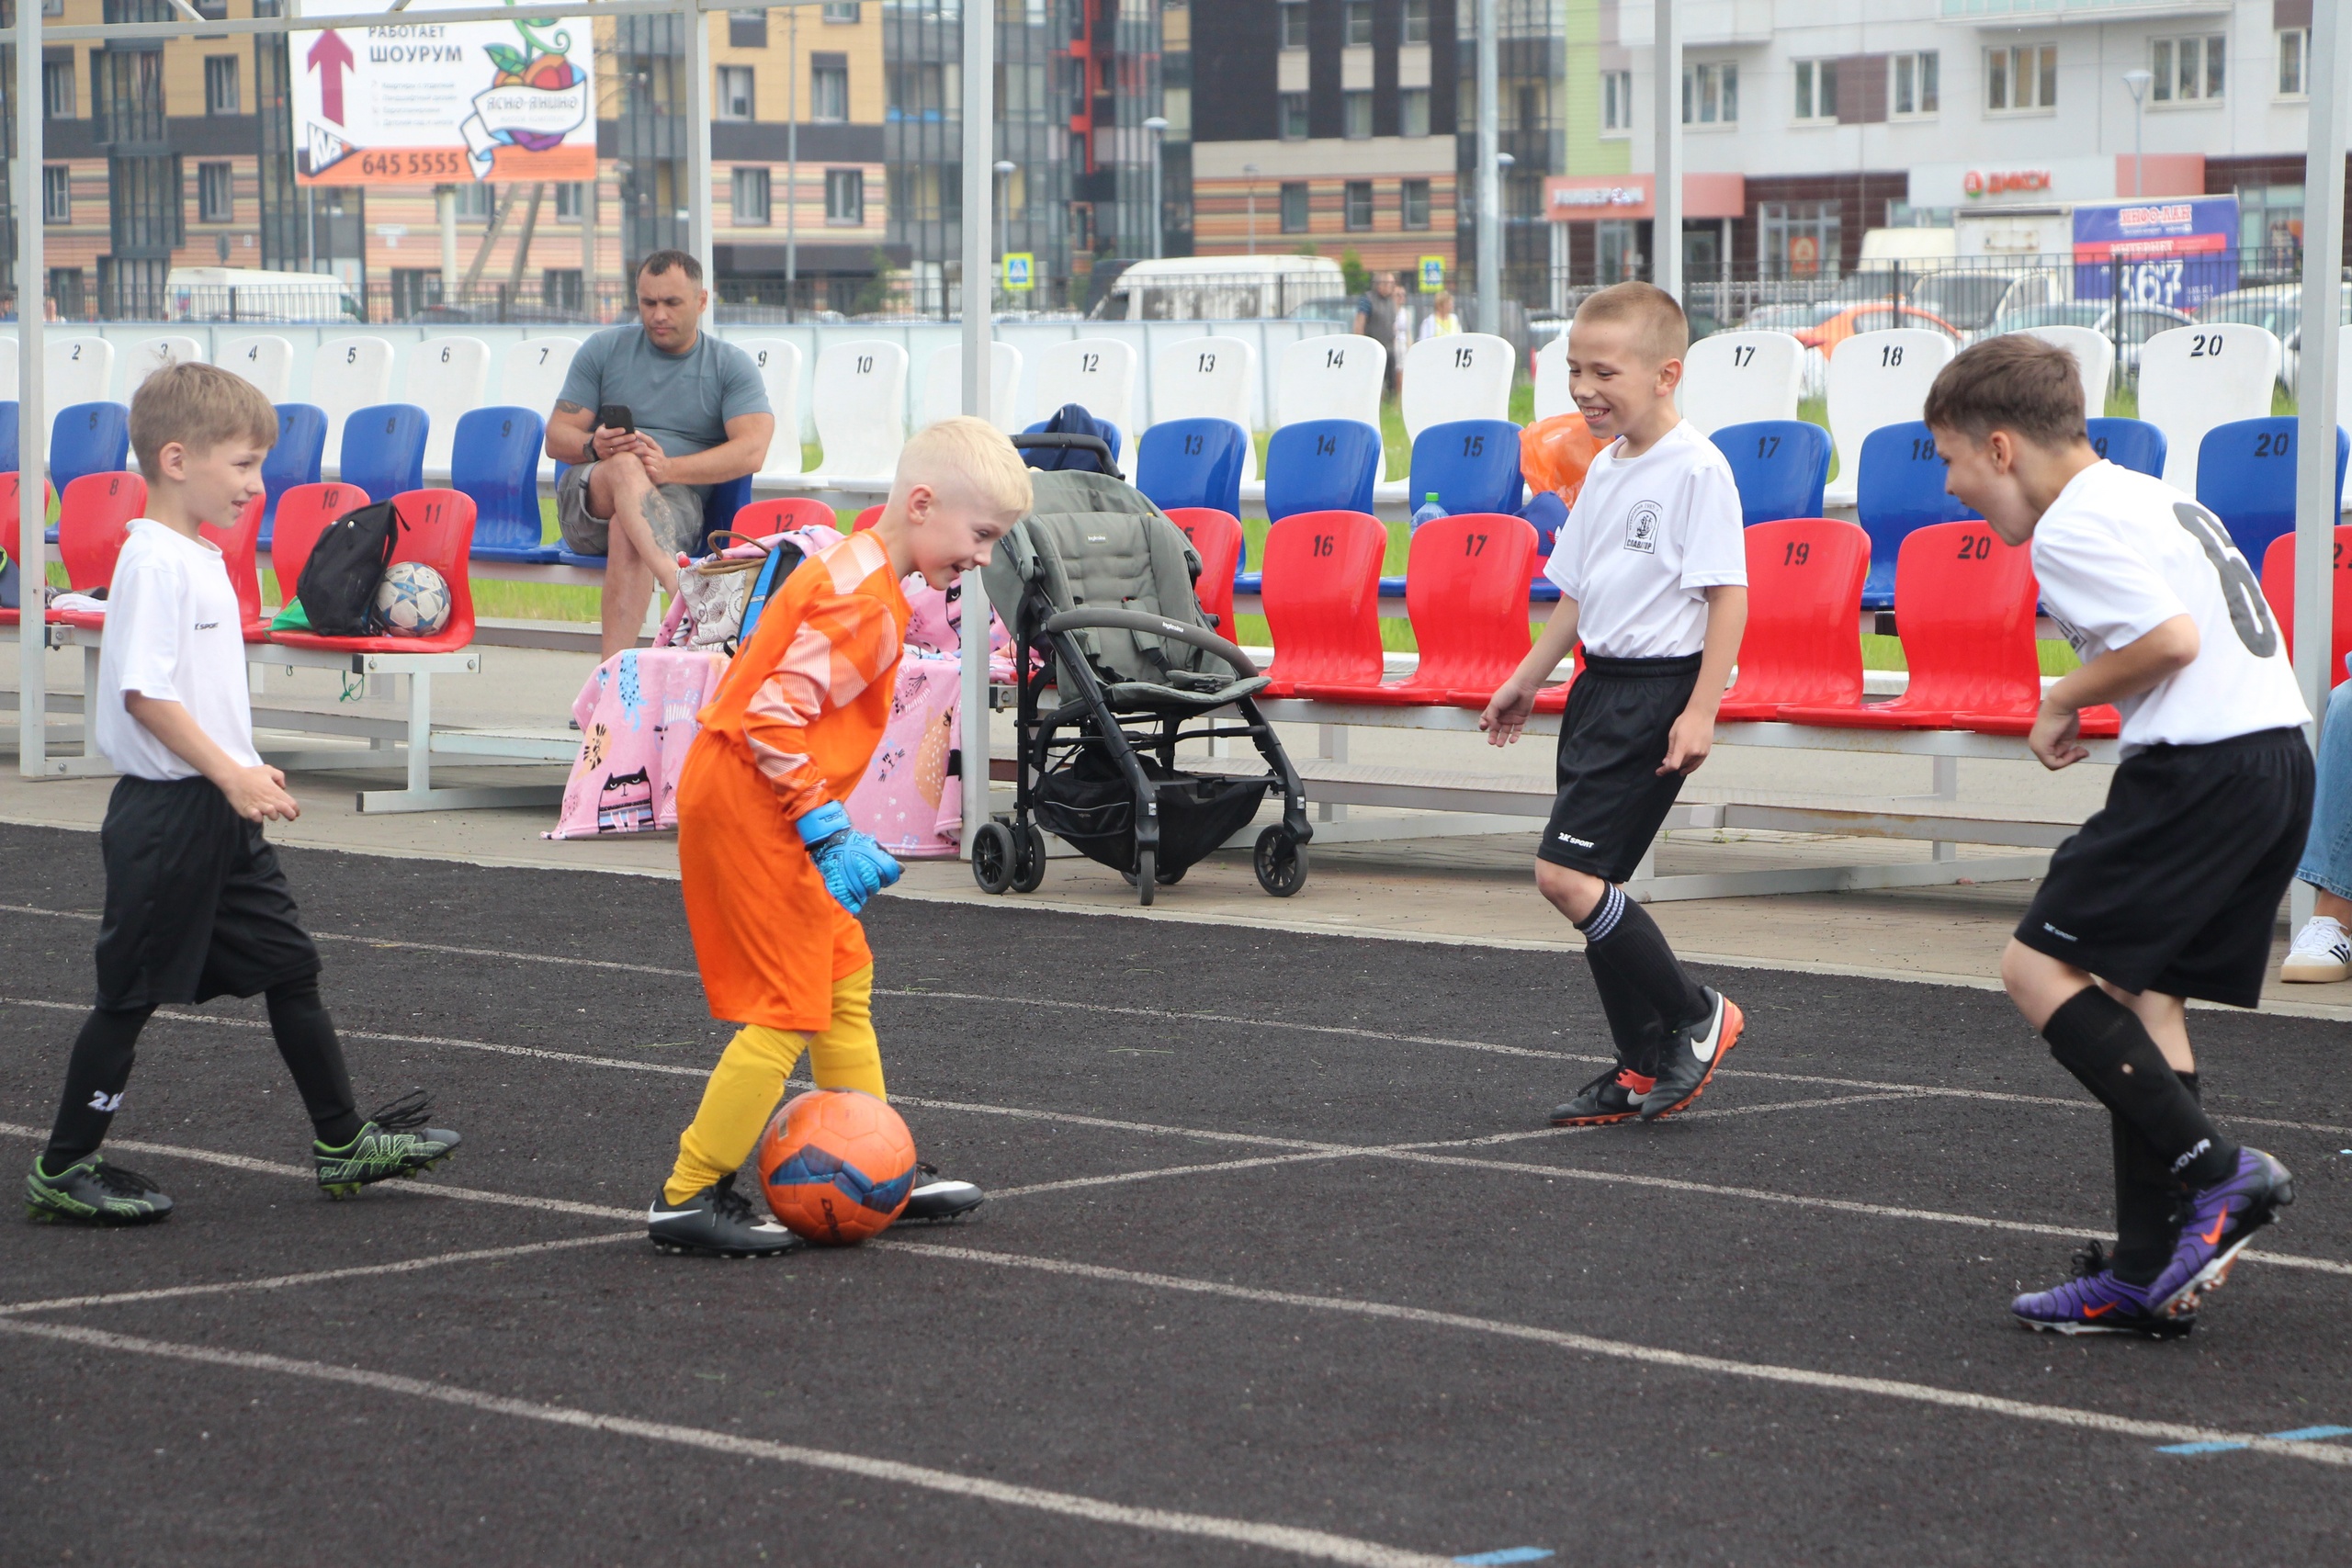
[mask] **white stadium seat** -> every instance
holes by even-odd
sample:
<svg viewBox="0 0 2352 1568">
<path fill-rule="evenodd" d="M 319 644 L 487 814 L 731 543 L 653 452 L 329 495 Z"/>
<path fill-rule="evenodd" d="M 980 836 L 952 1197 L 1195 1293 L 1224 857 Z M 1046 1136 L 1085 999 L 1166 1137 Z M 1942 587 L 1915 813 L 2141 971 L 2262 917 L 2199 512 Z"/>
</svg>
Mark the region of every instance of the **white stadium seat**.
<svg viewBox="0 0 2352 1568">
<path fill-rule="evenodd" d="M 294 360 L 294 345 L 283 336 L 262 334 L 220 340 L 219 364 L 247 380 L 275 405 L 289 400 Z"/>
<path fill-rule="evenodd" d="M 1240 426 L 1245 433 L 1254 430 L 1250 396 L 1257 377 L 1255 345 L 1241 338 L 1208 336 L 1165 344 L 1154 353 L 1151 378 L 1151 417 L 1154 423 L 1191 418 L 1222 418 Z M 1256 478 L 1255 441 L 1245 443 L 1243 481 Z"/>
<path fill-rule="evenodd" d="M 822 451 L 823 473 L 813 477 L 817 482 L 854 480 L 888 486 L 905 439 L 904 419 L 908 355 L 902 345 L 883 339 L 832 343 L 819 356 L 812 381 L 813 417 Z"/>
<path fill-rule="evenodd" d="M 1567 333 L 1564 331 L 1542 345 L 1533 355 L 1533 400 L 1532 417 L 1535 422 L 1575 411 L 1567 356 Z"/>
<path fill-rule="evenodd" d="M 1408 443 L 1430 425 L 1462 420 L 1508 418 L 1510 390 L 1516 369 L 1515 354 L 1507 339 L 1490 334 L 1465 333 L 1424 340 L 1413 345 L 1406 358 L 1401 410 Z"/>
<path fill-rule="evenodd" d="M 1124 465 L 1136 437 L 1134 403 L 1136 361 L 1136 349 L 1125 341 L 1103 338 L 1082 338 L 1052 344 L 1039 355 L 1033 390 L 1035 419 L 1048 420 L 1065 404 L 1079 403 L 1094 417 L 1116 425 L 1122 436 L 1122 451 L 1117 459 Z"/>
<path fill-rule="evenodd" d="M 1731 424 L 1770 420 L 1797 420 L 1804 347 L 1792 334 L 1775 331 L 1718 333 L 1691 343 L 1686 355 L 1677 405 L 1683 415 L 1706 435 Z"/>
<path fill-rule="evenodd" d="M 58 410 L 75 403 L 107 400 L 111 398 L 112 375 L 116 355 L 114 344 L 102 338 L 49 336 L 45 341 L 45 400 L 51 416 Z"/>
<path fill-rule="evenodd" d="M 2072 353 L 2080 367 L 2087 418 L 2103 417 L 2115 358 L 2114 344 L 2107 335 L 2086 326 L 2053 325 L 2022 329 L 2027 333 Z"/>
<path fill-rule="evenodd" d="M 424 470 L 427 484 L 447 483 L 458 421 L 467 412 L 486 405 L 491 351 L 488 343 L 467 336 L 432 336 L 410 347 L 399 400 L 424 408 L 428 417 Z"/>
<path fill-rule="evenodd" d="M 1852 507 L 1856 501 L 1860 449 L 1867 435 L 1884 425 L 1918 420 L 1934 377 L 1958 352 L 1951 339 L 1939 329 L 1897 328 L 1853 334 L 1838 344 L 1830 359 L 1827 391 L 1827 415 L 1839 472 L 1824 495 L 1826 507 Z"/>
<path fill-rule="evenodd" d="M 761 377 L 775 425 L 767 457 L 753 479 L 755 490 L 797 479 L 803 471 L 801 428 L 798 400 L 803 357 L 798 344 L 785 339 L 743 339 L 734 344 L 751 357 Z"/>
<path fill-rule="evenodd" d="M 182 335 L 166 335 L 143 339 L 132 344 L 126 355 L 121 400 L 127 404 L 150 375 L 170 364 L 207 362 L 204 346 L 196 337 Z"/>
<path fill-rule="evenodd" d="M 963 389 L 961 344 L 951 344 L 934 351 L 926 363 L 921 409 L 921 423 L 926 425 L 962 412 Z M 1016 401 L 1023 361 L 1020 350 L 1009 344 L 991 341 L 989 421 L 1010 434 L 1018 430 Z"/>
<path fill-rule="evenodd" d="M 2278 336 L 2260 325 L 2228 323 L 2178 327 L 2154 334 L 2143 345 L 2139 363 L 2138 417 L 2157 426 L 2167 439 L 2165 481 L 2190 494 L 2195 494 L 2199 445 L 2205 434 L 2221 423 L 2270 414 L 2273 388 L 2281 368 L 2282 348 Z"/>
<path fill-rule="evenodd" d="M 1299 339 L 1283 348 L 1277 372 L 1276 426 L 1329 418 L 1351 419 L 1378 427 L 1388 350 L 1373 339 L 1351 333 L 1336 333 Z"/>
<path fill-rule="evenodd" d="M 540 414 L 543 421 L 549 420 L 581 340 L 558 335 L 524 339 L 507 347 L 502 363 L 499 401 L 502 405 L 526 407 Z M 541 452 L 538 475 L 541 484 L 552 484 L 555 462 Z"/>
<path fill-rule="evenodd" d="M 322 463 L 322 479 L 339 478 L 341 447 L 345 420 L 354 410 L 391 401 L 392 344 L 369 336 L 345 336 L 324 340 L 314 353 L 309 401 L 323 410 L 328 419 Z"/>
</svg>

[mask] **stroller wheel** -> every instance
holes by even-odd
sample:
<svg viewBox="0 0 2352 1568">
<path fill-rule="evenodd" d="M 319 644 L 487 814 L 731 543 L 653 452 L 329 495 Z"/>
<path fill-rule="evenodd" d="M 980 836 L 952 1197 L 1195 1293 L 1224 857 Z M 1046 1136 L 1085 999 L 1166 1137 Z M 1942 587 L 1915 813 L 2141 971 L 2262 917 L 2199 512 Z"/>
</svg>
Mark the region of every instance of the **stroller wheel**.
<svg viewBox="0 0 2352 1568">
<path fill-rule="evenodd" d="M 1306 847 L 1285 828 L 1278 824 L 1267 827 L 1257 839 L 1253 853 L 1253 867 L 1262 888 L 1270 895 L 1284 898 L 1297 892 L 1306 880 L 1308 863 Z"/>
<path fill-rule="evenodd" d="M 1147 849 L 1138 852 L 1136 869 L 1131 879 L 1137 889 L 1141 905 L 1149 906 L 1153 901 L 1159 881 L 1156 873 L 1156 852 Z"/>
<path fill-rule="evenodd" d="M 1159 886 L 1170 886 L 1182 882 L 1189 868 L 1177 868 L 1172 870 L 1161 868 L 1156 871 L 1155 879 Z M 1123 880 L 1130 886 L 1137 886 L 1136 874 L 1131 871 L 1120 873 Z"/>
<path fill-rule="evenodd" d="M 1010 885 L 1012 891 L 1023 894 L 1034 892 L 1042 885 L 1046 870 L 1046 850 L 1043 831 L 1033 824 L 1021 824 L 1013 829 L 1018 852 Z"/>
<path fill-rule="evenodd" d="M 990 821 L 980 828 L 972 844 L 971 867 L 977 883 L 983 891 L 992 895 L 1001 895 L 1012 885 L 1015 874 L 1016 852 L 1012 830 L 1001 822 Z"/>
</svg>

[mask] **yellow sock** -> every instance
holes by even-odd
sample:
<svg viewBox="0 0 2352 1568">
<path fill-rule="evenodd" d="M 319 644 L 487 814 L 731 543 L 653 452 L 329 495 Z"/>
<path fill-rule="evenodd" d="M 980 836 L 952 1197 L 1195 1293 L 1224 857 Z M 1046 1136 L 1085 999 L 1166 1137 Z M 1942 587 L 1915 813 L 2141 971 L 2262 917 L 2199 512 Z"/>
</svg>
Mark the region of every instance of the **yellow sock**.
<svg viewBox="0 0 2352 1568">
<path fill-rule="evenodd" d="M 681 1136 L 677 1161 L 662 1192 L 666 1202 L 678 1203 L 739 1168 L 754 1145 L 809 1037 L 800 1032 L 746 1024 L 729 1043 L 711 1074 L 695 1120 Z"/>
<path fill-rule="evenodd" d="M 808 1039 L 812 1076 L 820 1088 L 858 1089 L 887 1100 L 877 1041 L 871 1021 L 872 965 L 867 965 L 834 983 L 831 1000 L 832 1013 L 830 1026 Z"/>
</svg>

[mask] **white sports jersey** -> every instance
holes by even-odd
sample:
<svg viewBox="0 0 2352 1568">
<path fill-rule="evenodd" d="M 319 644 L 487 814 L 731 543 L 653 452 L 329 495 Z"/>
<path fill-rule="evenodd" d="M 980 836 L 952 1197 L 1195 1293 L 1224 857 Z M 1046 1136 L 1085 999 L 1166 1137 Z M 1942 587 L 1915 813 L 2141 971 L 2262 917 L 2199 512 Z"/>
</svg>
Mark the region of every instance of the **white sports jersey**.
<svg viewBox="0 0 2352 1568">
<path fill-rule="evenodd" d="M 1702 650 L 1706 622 L 1705 588 L 1747 583 L 1742 508 L 1732 469 L 1715 445 L 1685 420 L 1638 457 L 1623 459 L 1622 437 L 1596 456 L 1570 515 L 1558 530 L 1544 576 L 1579 605 L 1578 631 L 1587 652 L 1607 658 L 1679 657 Z"/>
<path fill-rule="evenodd" d="M 253 740 L 241 614 L 220 550 L 208 541 L 188 538 L 157 521 L 132 520 L 109 587 L 94 731 L 98 748 L 122 773 L 162 781 L 191 777 L 198 772 L 129 715 L 123 699 L 128 692 L 181 704 L 209 738 L 243 766 L 259 765 Z"/>
<path fill-rule="evenodd" d="M 2219 518 L 2187 495 L 2158 479 L 2102 461 L 2078 473 L 2040 519 L 2030 546 L 2044 607 L 2085 662 L 2136 640 L 2176 615 L 2191 615 L 2199 636 L 2199 653 L 2190 664 L 2143 694 L 2118 702 L 2125 752 L 2155 744 L 2194 744 L 2310 722 L 2281 635 L 2254 574 Z"/>
</svg>

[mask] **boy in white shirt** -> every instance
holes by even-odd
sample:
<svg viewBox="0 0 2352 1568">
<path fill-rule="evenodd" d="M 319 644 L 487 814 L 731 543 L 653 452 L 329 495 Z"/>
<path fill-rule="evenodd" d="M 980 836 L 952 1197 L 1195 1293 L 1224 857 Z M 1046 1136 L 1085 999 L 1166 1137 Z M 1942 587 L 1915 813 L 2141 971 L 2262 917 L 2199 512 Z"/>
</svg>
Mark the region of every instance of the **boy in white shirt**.
<svg viewBox="0 0 2352 1568">
<path fill-rule="evenodd" d="M 1743 1030 L 1741 1010 L 1684 971 L 1653 919 L 1618 886 L 1639 865 L 1688 775 L 1709 755 L 1715 714 L 1736 657 L 1747 609 L 1743 516 L 1735 479 L 1720 450 L 1679 416 L 1674 399 L 1689 339 L 1685 314 L 1671 296 L 1649 284 L 1626 282 L 1586 299 L 1569 328 L 1572 395 L 1603 447 L 1555 541 L 1545 572 L 1563 595 L 1535 647 L 1487 705 L 1479 723 L 1496 746 L 1518 739 L 1543 682 L 1581 639 L 1584 649 L 1561 726 L 1555 806 L 1538 851 L 1537 888 L 1586 935 L 1586 955 L 1616 1043 L 1618 1062 L 1551 1113 L 1553 1125 L 1598 1125 L 1665 1117 L 1695 1100 Z"/>
<path fill-rule="evenodd" d="M 432 1167 L 457 1148 L 458 1134 L 428 1128 L 422 1091 L 360 1119 L 341 1051 L 316 983 L 321 965 L 260 823 L 299 816 L 280 772 L 262 763 L 254 747 L 240 614 L 220 551 L 199 535 L 200 525 L 229 525 L 262 491 L 261 462 L 277 436 L 275 410 L 247 381 L 207 364 L 181 364 L 160 370 L 142 384 L 130 405 L 130 434 L 149 487 L 150 516 L 132 521 L 111 581 L 93 736 L 122 777 L 112 793 L 100 840 L 107 890 L 96 955 L 97 1001 L 74 1043 L 51 1139 L 27 1178 L 27 1210 L 36 1222 L 134 1225 L 165 1219 L 173 1205 L 151 1180 L 96 1153 L 124 1095 L 141 1028 L 159 1004 L 266 993 L 273 1036 L 313 1122 L 316 1179 L 332 1196 Z"/>
<path fill-rule="evenodd" d="M 1924 407 L 1954 495 L 1982 513 L 2005 542 L 2030 545 L 2042 602 L 2084 662 L 2046 692 L 2028 744 L 2048 769 L 2080 761 L 2079 712 L 2109 702 L 2122 713 L 2121 752 L 2105 807 L 2062 847 L 2002 958 L 2006 988 L 2060 1062 L 2110 1111 L 2119 1242 L 2111 1258 L 2096 1242 L 2076 1258 L 2076 1278 L 2013 1302 L 2016 1319 L 2034 1330 L 2177 1337 L 2191 1331 L 2202 1295 L 2222 1283 L 2238 1251 L 2294 1197 L 2290 1172 L 2267 1153 L 2229 1144 L 2202 1111 L 2184 1011 L 2188 997 L 2247 1008 L 2257 1005 L 2278 910 L 2302 849 L 2312 802 L 2313 763 L 2301 728 L 2309 720 L 2275 619 L 2220 518 L 2177 490 L 2099 458 L 2088 443 L 2078 372 L 2069 353 L 2020 333 L 1973 345 L 1939 372 Z"/>
</svg>

